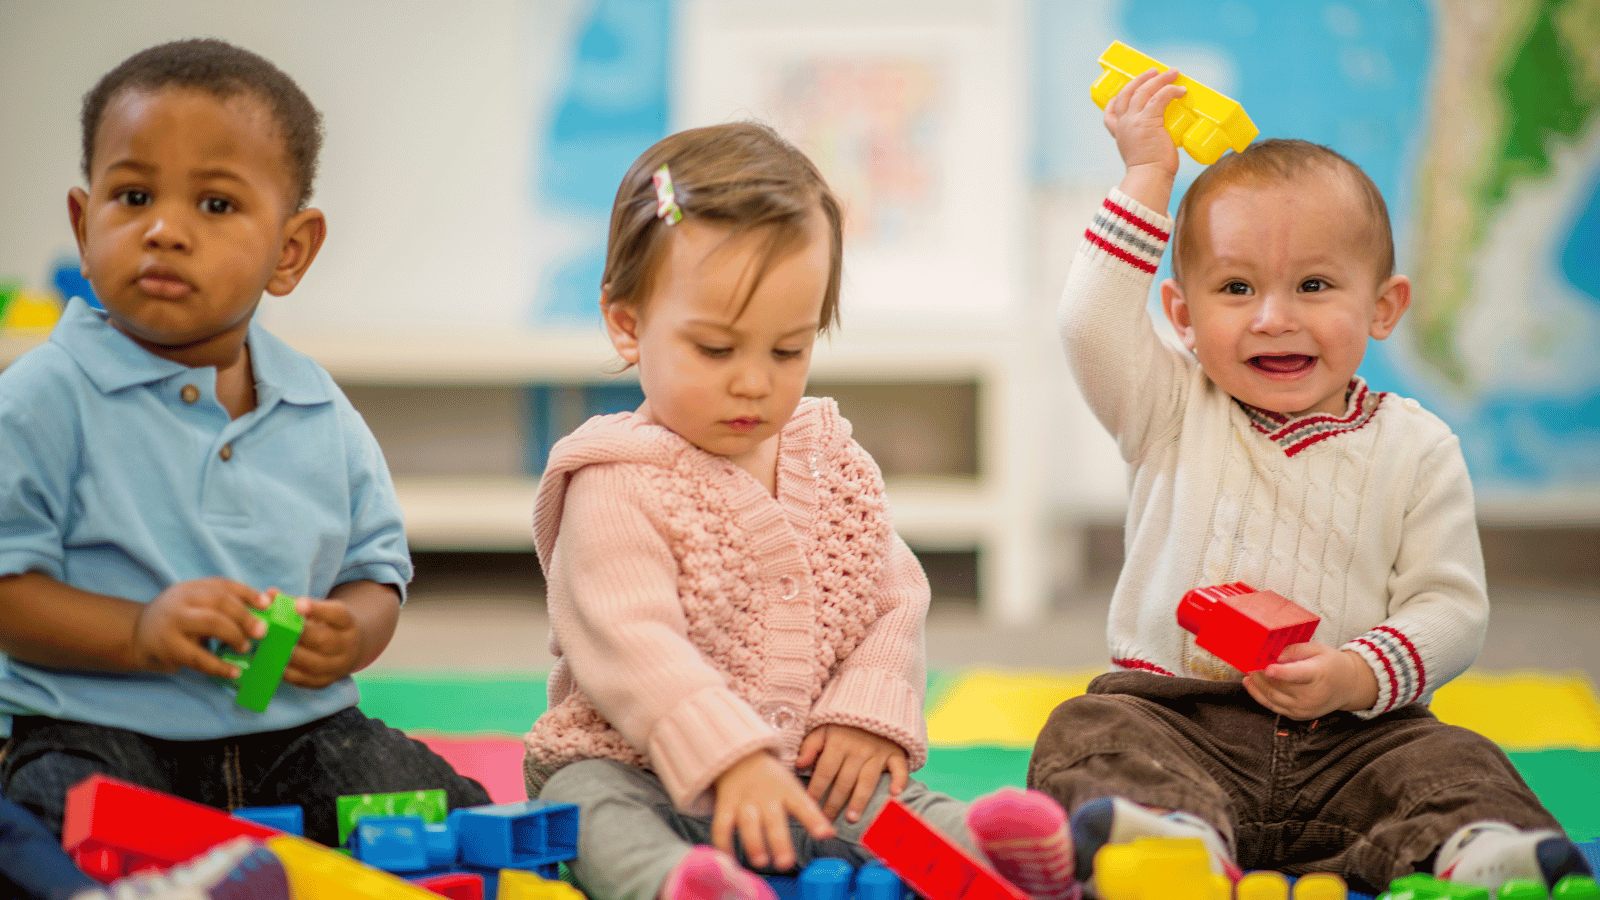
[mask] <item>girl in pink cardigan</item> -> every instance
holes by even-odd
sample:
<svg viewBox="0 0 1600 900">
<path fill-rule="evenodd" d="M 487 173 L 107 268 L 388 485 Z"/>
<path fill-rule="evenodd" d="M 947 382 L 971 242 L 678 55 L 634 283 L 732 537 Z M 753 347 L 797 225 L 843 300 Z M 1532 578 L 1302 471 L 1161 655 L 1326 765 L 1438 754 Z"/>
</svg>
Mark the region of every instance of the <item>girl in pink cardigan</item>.
<svg viewBox="0 0 1600 900">
<path fill-rule="evenodd" d="M 881 475 L 831 400 L 802 398 L 815 337 L 837 322 L 842 240 L 840 205 L 810 160 L 767 127 L 745 123 L 684 131 L 660 141 L 633 163 L 614 201 L 601 301 L 607 334 L 625 364 L 637 367 L 646 402 L 635 412 L 593 418 L 555 446 L 535 502 L 534 541 L 547 582 L 556 663 L 549 682 L 549 708 L 525 737 L 529 796 L 579 805 L 582 826 L 574 875 L 600 897 L 769 897 L 769 886 L 736 863 L 782 872 L 821 855 L 866 861 L 859 837 L 890 795 L 969 848 L 986 850 L 1002 873 L 1046 897 L 1070 880 L 1051 881 L 1050 860 L 1065 861 L 1062 811 L 1046 798 L 1009 790 L 969 805 L 928 790 L 908 777 L 925 762 L 923 625 L 930 589 L 916 558 L 890 527 Z"/>
</svg>

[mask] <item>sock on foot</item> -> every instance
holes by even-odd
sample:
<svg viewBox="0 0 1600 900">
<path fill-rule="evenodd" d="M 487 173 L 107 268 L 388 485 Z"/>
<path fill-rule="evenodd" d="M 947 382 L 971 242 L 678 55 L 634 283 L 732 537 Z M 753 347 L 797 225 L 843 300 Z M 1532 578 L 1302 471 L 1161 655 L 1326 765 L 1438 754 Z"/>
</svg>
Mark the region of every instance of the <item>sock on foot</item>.
<svg viewBox="0 0 1600 900">
<path fill-rule="evenodd" d="M 1094 894 L 1092 881 L 1094 856 L 1104 845 L 1125 843 L 1141 837 L 1172 837 L 1199 838 L 1208 849 L 1212 870 L 1236 882 L 1242 874 L 1220 833 L 1212 826 L 1194 815 L 1181 812 L 1160 813 L 1120 797 L 1106 797 L 1090 801 L 1078 807 L 1070 817 L 1071 839 L 1075 849 L 1077 874 Z"/>
<path fill-rule="evenodd" d="M 1556 830 L 1524 830 L 1499 821 L 1481 821 L 1464 826 L 1444 842 L 1436 858 L 1435 873 L 1441 878 L 1484 886 L 1493 889 L 1510 879 L 1532 879 L 1551 886 L 1567 875 L 1591 875 L 1590 867 L 1575 844 Z"/>
<path fill-rule="evenodd" d="M 1036 900 L 1074 900 L 1081 890 L 1074 880 L 1072 846 L 1066 827 L 1066 816 L 1060 805 L 1043 793 L 1006 788 L 974 801 L 967 814 L 967 825 L 979 848 L 1000 875 Z"/>
<path fill-rule="evenodd" d="M 659 896 L 663 900 L 776 900 L 776 895 L 770 886 L 757 875 L 741 868 L 731 857 L 708 845 L 695 845 L 671 872 L 662 887 Z"/>
</svg>

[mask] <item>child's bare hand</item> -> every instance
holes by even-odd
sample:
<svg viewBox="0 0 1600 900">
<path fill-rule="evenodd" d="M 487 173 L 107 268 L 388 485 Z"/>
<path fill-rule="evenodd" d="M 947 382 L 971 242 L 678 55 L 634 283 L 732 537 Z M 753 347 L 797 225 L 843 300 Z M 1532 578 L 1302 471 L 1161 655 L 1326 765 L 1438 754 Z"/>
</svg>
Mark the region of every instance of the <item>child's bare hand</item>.
<svg viewBox="0 0 1600 900">
<path fill-rule="evenodd" d="M 1187 89 L 1173 83 L 1180 74 L 1175 68 L 1159 73 L 1149 70 L 1133 78 L 1106 106 L 1103 119 L 1105 126 L 1114 138 L 1126 167 L 1130 172 L 1142 168 L 1164 175 L 1169 181 L 1176 177 L 1179 161 L 1176 147 L 1164 124 L 1165 112 L 1169 103 L 1183 96 Z"/>
<path fill-rule="evenodd" d="M 802 742 L 796 762 L 797 768 L 813 770 L 807 792 L 812 799 L 823 804 L 822 813 L 830 822 L 845 808 L 847 821 L 859 822 L 886 768 L 890 774 L 890 794 L 897 797 L 904 789 L 909 779 L 909 763 L 903 748 L 891 740 L 861 729 L 839 724 L 828 724 L 812 730 Z"/>
<path fill-rule="evenodd" d="M 163 591 L 140 610 L 134 624 L 133 649 L 136 664 L 151 671 L 172 672 L 184 667 L 222 678 L 237 678 L 240 673 L 236 667 L 224 662 L 205 648 L 206 639 L 215 638 L 242 653 L 250 651 L 251 641 L 264 635 L 266 626 L 249 612 L 250 606 L 264 607 L 260 594 L 254 588 L 223 578 L 207 578 L 177 583 Z"/>
<path fill-rule="evenodd" d="M 1245 676 L 1244 685 L 1253 698 L 1272 711 L 1296 720 L 1315 719 L 1337 710 L 1357 710 L 1369 708 L 1376 699 L 1377 683 L 1365 661 L 1359 655 L 1315 642 L 1307 642 L 1286 647 L 1278 662 Z"/>
<path fill-rule="evenodd" d="M 796 856 L 789 830 L 789 819 L 796 819 L 817 841 L 834 837 L 835 831 L 792 772 L 767 751 L 758 751 L 740 759 L 715 780 L 715 802 L 711 833 L 714 846 L 732 855 L 736 832 L 743 845 L 746 857 L 754 867 L 787 871 L 796 865 Z"/>
<path fill-rule="evenodd" d="M 296 609 L 305 619 L 304 627 L 284 673 L 284 682 L 307 688 L 322 688 L 350 674 L 357 665 L 361 644 L 361 637 L 356 618 L 343 601 L 296 598 Z"/>
</svg>

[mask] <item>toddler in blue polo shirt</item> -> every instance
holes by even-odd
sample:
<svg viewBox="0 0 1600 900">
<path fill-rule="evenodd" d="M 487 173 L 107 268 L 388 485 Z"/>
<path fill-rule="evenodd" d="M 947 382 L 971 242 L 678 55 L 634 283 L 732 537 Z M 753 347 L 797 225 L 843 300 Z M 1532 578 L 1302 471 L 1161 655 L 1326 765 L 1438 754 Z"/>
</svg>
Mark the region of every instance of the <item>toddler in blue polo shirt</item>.
<svg viewBox="0 0 1600 900">
<path fill-rule="evenodd" d="M 97 772 L 220 807 L 302 804 L 308 837 L 335 841 L 334 798 L 342 794 L 444 787 L 453 806 L 486 803 L 485 791 L 423 746 L 359 713 L 351 673 L 373 662 L 392 637 L 411 567 L 392 483 L 372 434 L 326 372 L 252 322 L 263 293 L 289 294 L 310 267 L 325 237 L 325 216 L 308 206 L 321 134 L 319 115 L 293 80 L 255 54 L 215 40 L 185 40 L 145 49 L 111 71 L 86 95 L 82 111 L 84 187 L 71 189 L 67 201 L 84 271 L 106 311 L 73 299 L 49 341 L 0 374 L 0 717 L 11 732 L 0 765 L 0 791 L 59 832 L 66 788 Z M 265 628 L 251 613 L 273 588 L 294 595 L 306 625 L 277 694 L 263 714 L 238 708 L 226 681 L 239 673 L 207 648 L 211 639 L 243 651 Z"/>
</svg>

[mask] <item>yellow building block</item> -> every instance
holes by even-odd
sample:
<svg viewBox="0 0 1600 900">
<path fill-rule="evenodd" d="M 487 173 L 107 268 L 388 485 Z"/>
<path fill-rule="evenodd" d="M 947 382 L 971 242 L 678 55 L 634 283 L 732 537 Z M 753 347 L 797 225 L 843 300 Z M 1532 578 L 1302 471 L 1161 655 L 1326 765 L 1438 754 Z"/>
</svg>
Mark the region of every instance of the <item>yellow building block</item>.
<svg viewBox="0 0 1600 900">
<path fill-rule="evenodd" d="M 437 900 L 438 895 L 388 873 L 369 867 L 338 852 L 298 837 L 284 836 L 269 839 L 265 844 L 283 865 L 288 878 L 291 895 L 296 900 Z"/>
<path fill-rule="evenodd" d="M 564 882 L 547 880 L 529 872 L 518 870 L 504 869 L 499 872 L 499 882 L 497 900 L 584 900 L 585 895 L 575 887 Z"/>
<path fill-rule="evenodd" d="M 1214 877 L 1205 845 L 1199 838 L 1161 838 L 1147 837 L 1120 844 L 1108 844 L 1095 853 L 1094 880 L 1099 900 L 1229 900 L 1231 886 L 1225 876 Z"/>
<path fill-rule="evenodd" d="M 1235 900 L 1289 900 L 1290 888 L 1288 878 L 1280 872 L 1265 870 L 1259 870 L 1246 873 L 1236 887 Z"/>
<path fill-rule="evenodd" d="M 1180 74 L 1175 83 L 1188 89 L 1184 96 L 1170 103 L 1165 112 L 1164 123 L 1175 144 L 1185 149 L 1194 160 L 1206 165 L 1216 162 L 1228 148 L 1241 153 L 1260 132 L 1238 102 L 1199 82 Z M 1169 67 L 1119 41 L 1114 41 L 1097 60 L 1104 70 L 1091 88 L 1091 98 L 1102 109 L 1134 77 L 1151 69 L 1163 72 Z"/>
<path fill-rule="evenodd" d="M 1312 873 L 1300 877 L 1295 883 L 1293 894 L 1294 900 L 1347 900 L 1348 893 L 1346 883 L 1340 876 L 1330 873 Z"/>
</svg>

